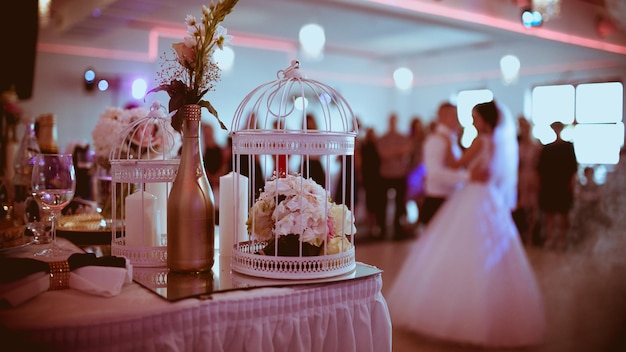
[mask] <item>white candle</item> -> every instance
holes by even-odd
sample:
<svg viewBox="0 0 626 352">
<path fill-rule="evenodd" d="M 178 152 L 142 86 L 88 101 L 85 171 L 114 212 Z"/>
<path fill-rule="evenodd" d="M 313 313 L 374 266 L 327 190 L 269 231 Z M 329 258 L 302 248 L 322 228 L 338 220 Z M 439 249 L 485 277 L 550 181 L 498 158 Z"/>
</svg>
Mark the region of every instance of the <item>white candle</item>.
<svg viewBox="0 0 626 352">
<path fill-rule="evenodd" d="M 127 196 L 125 200 L 125 246 L 156 246 L 160 245 L 159 216 L 157 206 L 157 197 L 150 193 L 143 191 L 139 191 Z"/>
<path fill-rule="evenodd" d="M 245 240 L 247 235 L 246 224 L 248 213 L 248 177 L 232 172 L 220 178 L 219 222 L 220 256 L 231 256 L 232 252 L 233 244 Z"/>
<path fill-rule="evenodd" d="M 146 191 L 156 196 L 157 211 L 159 220 L 159 228 L 158 239 L 155 246 L 163 246 L 167 235 L 167 202 L 170 191 L 172 187 L 172 183 L 162 182 L 155 183 L 146 183 Z"/>
</svg>

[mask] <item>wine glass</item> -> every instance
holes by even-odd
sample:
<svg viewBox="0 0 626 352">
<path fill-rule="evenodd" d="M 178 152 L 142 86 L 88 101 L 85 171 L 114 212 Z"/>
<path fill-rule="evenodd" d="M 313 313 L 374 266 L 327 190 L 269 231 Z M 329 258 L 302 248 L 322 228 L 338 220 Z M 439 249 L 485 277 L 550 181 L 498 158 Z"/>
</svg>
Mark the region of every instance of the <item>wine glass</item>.
<svg viewBox="0 0 626 352">
<path fill-rule="evenodd" d="M 47 248 L 35 254 L 37 256 L 54 257 L 70 253 L 70 251 L 60 247 L 56 241 L 56 231 L 59 214 L 64 207 L 69 204 L 74 195 L 76 184 L 75 168 L 74 167 L 72 154 L 37 154 L 32 173 L 31 187 L 33 197 L 42 208 L 49 211 L 51 216 L 52 226 L 50 231 L 51 241 Z"/>
</svg>

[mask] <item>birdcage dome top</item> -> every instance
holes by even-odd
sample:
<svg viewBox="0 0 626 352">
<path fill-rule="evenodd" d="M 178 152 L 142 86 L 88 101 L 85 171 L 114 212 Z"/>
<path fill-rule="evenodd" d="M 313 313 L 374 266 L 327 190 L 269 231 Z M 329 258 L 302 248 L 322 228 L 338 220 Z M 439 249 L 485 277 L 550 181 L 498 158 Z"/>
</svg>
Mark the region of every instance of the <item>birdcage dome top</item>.
<svg viewBox="0 0 626 352">
<path fill-rule="evenodd" d="M 294 59 L 288 68 L 277 71 L 277 79 L 261 85 L 250 92 L 236 109 L 230 134 L 233 142 L 233 153 L 242 154 L 295 154 L 330 155 L 353 154 L 355 137 L 358 131 L 355 117 L 347 101 L 333 88 L 316 80 L 306 78 L 300 70 L 300 63 Z M 309 119 L 313 119 L 312 125 Z"/>
<path fill-rule="evenodd" d="M 114 181 L 153 182 L 168 180 L 175 174 L 179 161 L 176 157 L 182 143 L 180 134 L 174 130 L 165 108 L 156 100 L 151 106 L 148 113 L 144 116 L 132 116 L 126 127 L 117 135 L 114 145 L 109 154 L 109 160 L 111 165 L 112 177 Z"/>
</svg>

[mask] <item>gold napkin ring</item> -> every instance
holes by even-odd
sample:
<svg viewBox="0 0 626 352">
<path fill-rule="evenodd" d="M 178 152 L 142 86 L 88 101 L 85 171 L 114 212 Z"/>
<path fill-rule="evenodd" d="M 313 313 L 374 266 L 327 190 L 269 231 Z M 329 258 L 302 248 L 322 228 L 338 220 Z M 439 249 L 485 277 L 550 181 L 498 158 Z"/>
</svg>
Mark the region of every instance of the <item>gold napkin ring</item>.
<svg viewBox="0 0 626 352">
<path fill-rule="evenodd" d="M 49 262 L 50 274 L 50 285 L 49 290 L 58 290 L 65 289 L 69 288 L 70 270 L 69 263 L 66 261 L 57 261 L 55 262 Z"/>
</svg>

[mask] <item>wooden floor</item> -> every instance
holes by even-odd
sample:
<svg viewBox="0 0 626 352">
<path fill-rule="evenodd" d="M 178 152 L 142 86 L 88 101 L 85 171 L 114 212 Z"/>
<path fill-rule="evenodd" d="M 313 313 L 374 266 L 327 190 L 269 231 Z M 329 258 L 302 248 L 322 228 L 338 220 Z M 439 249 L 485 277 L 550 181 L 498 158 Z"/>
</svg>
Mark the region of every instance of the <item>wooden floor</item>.
<svg viewBox="0 0 626 352">
<path fill-rule="evenodd" d="M 594 219 L 583 219 L 590 229 L 583 232 L 572 228 L 570 245 L 564 250 L 547 249 L 530 245 L 525 247 L 543 293 L 547 311 L 548 329 L 545 343 L 531 348 L 516 349 L 515 351 L 544 352 L 611 352 L 626 351 L 626 168 L 622 165 L 609 175 L 605 186 L 607 193 L 605 201 L 606 209 L 612 219 L 609 227 L 594 223 Z M 413 241 L 420 240 L 417 238 L 402 241 L 380 240 L 376 241 L 364 239 L 357 242 L 357 260 L 383 269 L 383 296 L 396 280 L 411 279 L 396 277 Z M 465 347 L 435 341 L 394 329 L 393 334 L 393 352 L 423 351 L 428 352 L 481 351 L 486 349 Z"/>
</svg>

